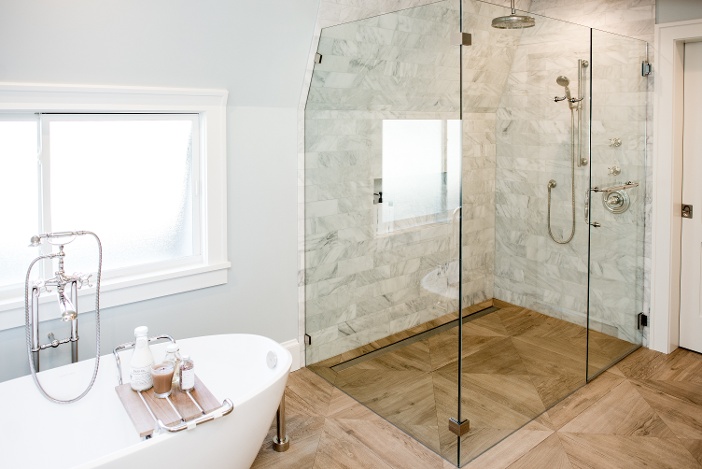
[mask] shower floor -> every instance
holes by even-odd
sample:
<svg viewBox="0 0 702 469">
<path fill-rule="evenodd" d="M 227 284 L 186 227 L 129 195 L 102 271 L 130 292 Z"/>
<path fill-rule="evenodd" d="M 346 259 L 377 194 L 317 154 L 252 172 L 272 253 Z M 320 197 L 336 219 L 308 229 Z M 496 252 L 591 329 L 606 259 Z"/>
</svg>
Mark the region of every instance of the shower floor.
<svg viewBox="0 0 702 469">
<path fill-rule="evenodd" d="M 636 349 L 638 345 L 590 330 L 590 349 L 587 351 L 587 329 L 531 310 L 495 301 L 495 305 L 464 318 L 462 329 L 461 418 L 470 420 L 470 431 L 461 437 L 461 466 L 476 457 L 585 384 L 586 354 L 591 375 L 609 366 Z M 451 462 L 457 464 L 457 436 L 448 430 L 449 418 L 457 418 L 458 396 L 458 368 L 457 321 L 408 337 L 397 337 L 397 342 L 387 345 L 392 339 L 385 340 L 382 346 L 368 346 L 308 366 L 308 368 Z"/>
</svg>

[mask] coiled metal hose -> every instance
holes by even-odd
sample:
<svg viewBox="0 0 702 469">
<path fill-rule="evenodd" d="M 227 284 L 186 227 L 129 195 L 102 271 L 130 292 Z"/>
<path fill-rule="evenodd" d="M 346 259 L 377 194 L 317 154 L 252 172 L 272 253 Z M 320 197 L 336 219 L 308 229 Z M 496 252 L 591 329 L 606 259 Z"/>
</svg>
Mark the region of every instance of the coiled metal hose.
<svg viewBox="0 0 702 469">
<path fill-rule="evenodd" d="M 575 109 L 571 108 L 571 173 L 571 201 L 572 223 L 570 236 L 564 240 L 558 240 L 552 232 L 551 223 L 551 194 L 552 188 L 556 187 L 556 180 L 551 179 L 548 184 L 548 206 L 547 219 L 548 233 L 553 241 L 559 244 L 567 244 L 573 239 L 575 232 L 576 225 L 575 204 L 575 182 L 574 178 L 576 153 L 575 148 L 575 133 L 574 110 Z"/>
</svg>

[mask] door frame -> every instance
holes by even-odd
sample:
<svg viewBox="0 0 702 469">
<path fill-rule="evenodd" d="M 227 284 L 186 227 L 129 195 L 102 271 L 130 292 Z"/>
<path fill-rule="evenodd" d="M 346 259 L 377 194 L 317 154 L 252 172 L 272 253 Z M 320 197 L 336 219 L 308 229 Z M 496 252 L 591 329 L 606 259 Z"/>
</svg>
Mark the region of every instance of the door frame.
<svg viewBox="0 0 702 469">
<path fill-rule="evenodd" d="M 682 156 L 683 110 L 683 58 L 685 42 L 702 41 L 702 19 L 688 21 L 668 23 L 655 25 L 655 62 L 656 66 L 654 88 L 654 140 L 652 236 L 651 269 L 651 291 L 649 348 L 669 354 L 679 346 L 681 230 Z"/>
</svg>

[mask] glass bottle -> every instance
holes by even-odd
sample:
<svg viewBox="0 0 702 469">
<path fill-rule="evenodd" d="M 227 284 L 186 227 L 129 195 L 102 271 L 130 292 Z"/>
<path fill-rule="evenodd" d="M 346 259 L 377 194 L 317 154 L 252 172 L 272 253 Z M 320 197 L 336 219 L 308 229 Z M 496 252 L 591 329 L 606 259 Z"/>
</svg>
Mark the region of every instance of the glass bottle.
<svg viewBox="0 0 702 469">
<path fill-rule="evenodd" d="M 167 345 L 166 354 L 164 358 L 164 362 L 172 362 L 174 365 L 174 373 L 172 381 L 172 385 L 176 390 L 180 383 L 180 367 L 182 360 L 181 356 L 179 352 L 179 347 L 177 343 L 171 343 Z"/>
<path fill-rule="evenodd" d="M 131 388 L 136 391 L 144 391 L 150 389 L 153 385 L 151 374 L 151 367 L 154 363 L 154 359 L 148 343 L 148 327 L 144 326 L 140 326 L 134 330 L 135 338 L 135 346 L 130 363 L 130 378 Z"/>
<path fill-rule="evenodd" d="M 195 385 L 195 380 L 194 363 L 189 355 L 184 355 L 180 358 L 182 359 L 180 367 L 181 372 L 180 381 L 180 386 L 182 391 L 188 391 L 193 389 Z"/>
</svg>

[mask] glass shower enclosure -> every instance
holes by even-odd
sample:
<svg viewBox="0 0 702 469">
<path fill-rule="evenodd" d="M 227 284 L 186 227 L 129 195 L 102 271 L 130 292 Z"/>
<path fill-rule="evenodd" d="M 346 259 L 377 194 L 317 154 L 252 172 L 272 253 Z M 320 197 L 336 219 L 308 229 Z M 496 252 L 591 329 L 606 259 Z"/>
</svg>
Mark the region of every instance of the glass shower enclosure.
<svg viewBox="0 0 702 469">
<path fill-rule="evenodd" d="M 445 0 L 327 28 L 321 33 L 305 111 L 304 222 L 304 257 L 306 366 L 459 467 L 535 418 L 642 344 L 637 322 L 642 306 L 645 171 L 646 79 L 640 75 L 647 48 L 643 42 L 536 15 L 535 27 L 515 30 L 493 29 L 491 19 L 508 14 L 503 7 L 475 0 Z"/>
</svg>

